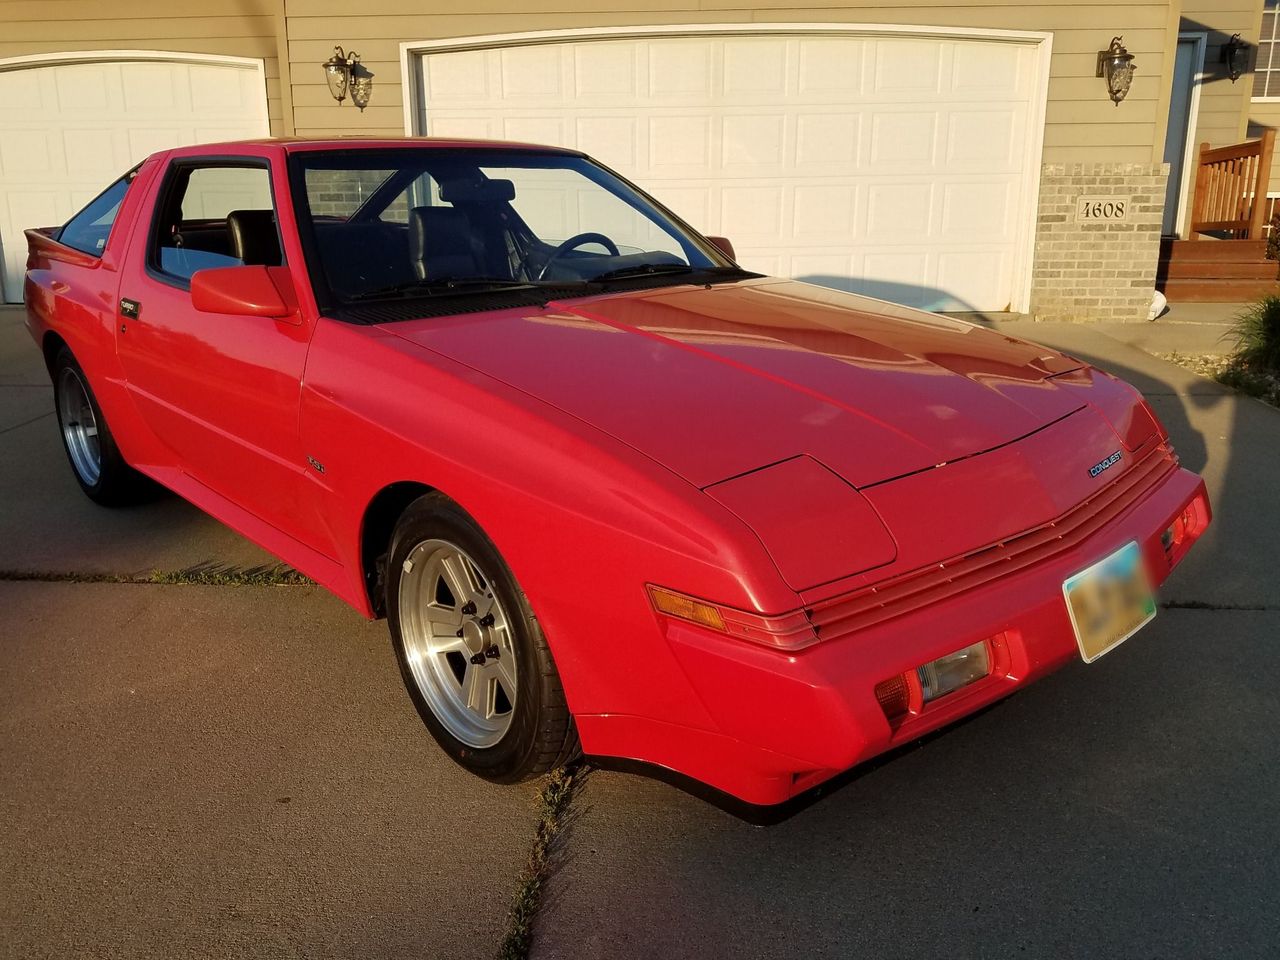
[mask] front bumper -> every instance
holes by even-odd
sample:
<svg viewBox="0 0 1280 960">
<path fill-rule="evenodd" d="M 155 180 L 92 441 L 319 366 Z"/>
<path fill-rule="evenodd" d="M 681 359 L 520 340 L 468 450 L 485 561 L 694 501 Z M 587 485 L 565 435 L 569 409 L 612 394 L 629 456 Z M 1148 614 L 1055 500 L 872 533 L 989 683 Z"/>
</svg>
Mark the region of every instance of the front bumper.
<svg viewBox="0 0 1280 960">
<path fill-rule="evenodd" d="M 1118 517 L 1042 561 L 922 607 L 788 655 L 679 621 L 663 620 L 667 640 L 690 683 L 718 729 L 708 731 L 619 714 L 577 716 L 584 744 L 592 752 L 665 766 L 751 804 L 778 804 L 857 764 L 972 713 L 1081 656 L 1061 591 L 1064 580 L 1133 539 L 1140 544 L 1153 584 L 1161 584 L 1211 519 L 1203 480 L 1187 470 L 1175 468 Z M 933 703 L 896 725 L 890 724 L 874 694 L 875 684 L 981 640 L 991 640 L 996 659 L 990 676 Z M 1197 501 L 1203 522 L 1172 554 L 1161 538 L 1176 518 Z"/>
</svg>

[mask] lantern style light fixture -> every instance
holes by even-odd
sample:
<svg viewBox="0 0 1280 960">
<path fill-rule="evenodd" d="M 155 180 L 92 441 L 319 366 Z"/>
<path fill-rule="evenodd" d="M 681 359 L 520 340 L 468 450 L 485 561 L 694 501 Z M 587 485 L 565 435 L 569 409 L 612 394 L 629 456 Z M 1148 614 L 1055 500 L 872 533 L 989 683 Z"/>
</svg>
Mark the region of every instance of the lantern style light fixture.
<svg viewBox="0 0 1280 960">
<path fill-rule="evenodd" d="M 333 55 L 322 64 L 331 96 L 340 103 L 350 94 L 353 104 L 362 111 L 367 106 L 372 92 L 373 74 L 360 63 L 360 55 L 353 51 L 348 55 L 341 46 L 335 46 Z"/>
<path fill-rule="evenodd" d="M 1236 33 L 1221 47 L 1219 62 L 1227 67 L 1228 74 L 1233 85 L 1246 70 L 1248 65 L 1249 44 L 1241 39 L 1241 35 Z"/>
<path fill-rule="evenodd" d="M 1108 49 L 1098 53 L 1096 76 L 1105 78 L 1110 97 L 1117 106 L 1128 94 L 1132 81 L 1134 70 L 1134 55 L 1130 54 L 1123 45 L 1121 36 L 1116 36 L 1112 40 Z"/>
</svg>

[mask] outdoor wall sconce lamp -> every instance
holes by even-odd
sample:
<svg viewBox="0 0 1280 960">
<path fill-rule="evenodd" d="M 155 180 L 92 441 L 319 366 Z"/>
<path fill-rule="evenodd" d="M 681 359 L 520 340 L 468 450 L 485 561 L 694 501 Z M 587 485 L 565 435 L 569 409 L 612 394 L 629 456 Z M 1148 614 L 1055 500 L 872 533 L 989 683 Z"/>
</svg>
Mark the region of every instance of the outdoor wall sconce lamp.
<svg viewBox="0 0 1280 960">
<path fill-rule="evenodd" d="M 1134 71 L 1134 55 L 1130 54 L 1122 44 L 1122 36 L 1116 36 L 1112 40 L 1108 49 L 1098 53 L 1096 77 L 1105 78 L 1110 97 L 1117 106 L 1126 97 L 1131 85 Z"/>
<path fill-rule="evenodd" d="M 352 102 L 361 112 L 367 106 L 372 92 L 373 74 L 360 63 L 360 55 L 354 52 L 347 54 L 341 46 L 335 46 L 333 55 L 322 64 L 330 93 L 339 104 L 350 94 Z"/>
<path fill-rule="evenodd" d="M 1237 32 L 1221 47 L 1219 62 L 1227 66 L 1228 74 L 1233 85 L 1247 69 L 1249 45 L 1241 39 L 1241 35 Z"/>
</svg>

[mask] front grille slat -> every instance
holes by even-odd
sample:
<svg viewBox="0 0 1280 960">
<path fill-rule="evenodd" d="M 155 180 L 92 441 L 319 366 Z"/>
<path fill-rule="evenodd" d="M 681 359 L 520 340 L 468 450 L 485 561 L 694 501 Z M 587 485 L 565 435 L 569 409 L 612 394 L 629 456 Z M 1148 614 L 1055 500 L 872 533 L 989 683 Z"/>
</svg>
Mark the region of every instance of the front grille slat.
<svg viewBox="0 0 1280 960">
<path fill-rule="evenodd" d="M 910 571 L 836 599 L 817 604 L 808 612 L 812 623 L 823 640 L 851 634 L 974 589 L 1026 569 L 1076 547 L 1128 512 L 1149 490 L 1176 468 L 1177 460 L 1168 444 L 1161 443 L 1124 474 L 1093 496 L 1062 515 L 1028 531 L 943 562 Z"/>
</svg>

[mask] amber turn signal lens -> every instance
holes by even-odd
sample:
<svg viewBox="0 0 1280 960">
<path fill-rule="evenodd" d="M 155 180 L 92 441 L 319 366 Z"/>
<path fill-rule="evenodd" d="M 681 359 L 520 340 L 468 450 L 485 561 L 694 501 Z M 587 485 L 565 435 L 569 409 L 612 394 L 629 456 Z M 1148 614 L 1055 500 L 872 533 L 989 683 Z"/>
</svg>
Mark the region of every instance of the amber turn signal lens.
<svg viewBox="0 0 1280 960">
<path fill-rule="evenodd" d="M 910 691 L 905 675 L 897 675 L 876 685 L 875 690 L 875 695 L 888 719 L 893 720 L 907 713 L 909 709 L 910 699 Z"/>
<path fill-rule="evenodd" d="M 702 625 L 721 632 L 725 631 L 724 619 L 717 607 L 665 589 L 651 586 L 649 592 L 655 609 L 662 613 Z"/>
</svg>

